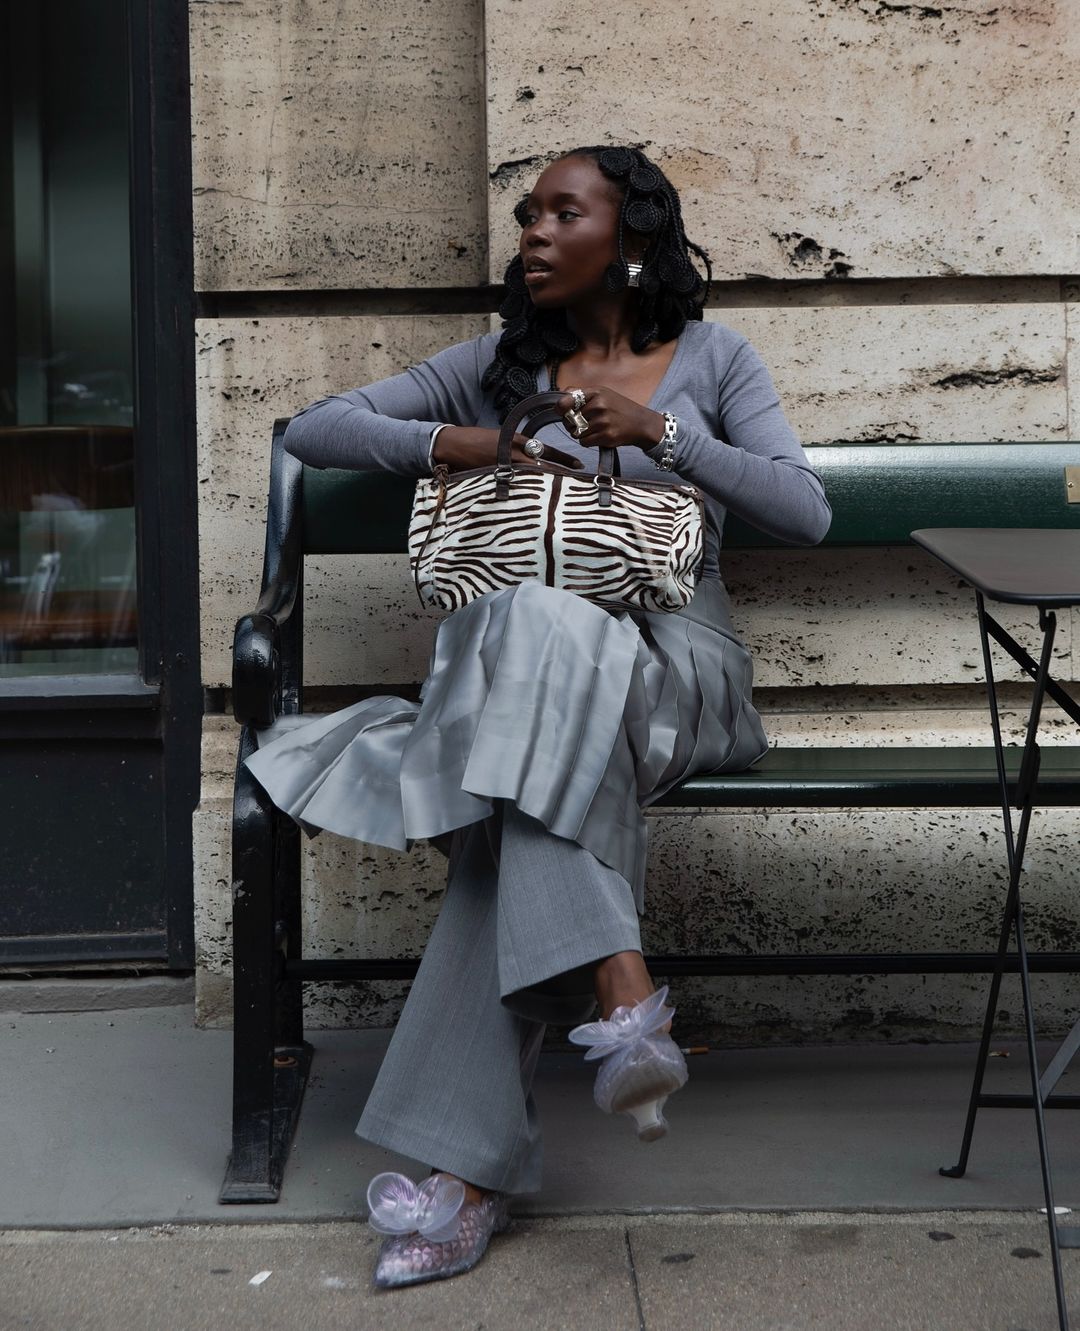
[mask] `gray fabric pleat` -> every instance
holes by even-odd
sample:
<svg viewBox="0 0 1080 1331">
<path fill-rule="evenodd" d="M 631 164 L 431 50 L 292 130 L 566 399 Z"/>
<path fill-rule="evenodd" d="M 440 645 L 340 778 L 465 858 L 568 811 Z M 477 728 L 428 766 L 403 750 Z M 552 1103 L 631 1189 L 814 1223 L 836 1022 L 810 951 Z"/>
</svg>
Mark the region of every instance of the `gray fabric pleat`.
<svg viewBox="0 0 1080 1331">
<path fill-rule="evenodd" d="M 552 836 L 542 824 L 500 800 L 489 818 L 454 836 L 446 897 L 387 1053 L 356 1130 L 368 1140 L 484 1187 L 513 1193 L 535 1191 L 540 1187 L 542 1137 L 530 1088 L 546 1022 L 573 1023 L 586 1019 L 593 1008 L 592 965 L 599 959 L 622 950 L 641 950 L 637 915 L 629 883 L 574 842 Z M 582 1075 L 582 1112 L 587 1110 L 590 1079 Z"/>
<path fill-rule="evenodd" d="M 750 695 L 753 664 L 731 626 L 724 586 L 708 578 L 685 610 L 671 614 L 605 610 L 569 593 L 533 582 L 480 597 L 442 621 L 438 629 L 430 672 L 418 704 L 391 697 L 373 697 L 328 716 L 287 720 L 264 732 L 248 766 L 278 806 L 311 832 L 325 829 L 368 842 L 404 850 L 415 839 L 436 837 L 490 816 L 496 800 L 509 800 L 557 836 L 575 842 L 631 883 L 638 909 L 642 910 L 647 830 L 641 809 L 683 778 L 696 773 L 746 769 L 768 746 Z"/>
</svg>

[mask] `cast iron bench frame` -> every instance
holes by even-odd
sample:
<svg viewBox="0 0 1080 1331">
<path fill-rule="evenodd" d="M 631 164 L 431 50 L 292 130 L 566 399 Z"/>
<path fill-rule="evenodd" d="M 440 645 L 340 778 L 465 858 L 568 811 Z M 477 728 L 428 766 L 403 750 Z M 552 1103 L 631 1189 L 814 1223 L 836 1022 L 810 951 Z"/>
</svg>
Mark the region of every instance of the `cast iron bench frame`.
<svg viewBox="0 0 1080 1331">
<path fill-rule="evenodd" d="M 302 713 L 303 561 L 306 554 L 403 553 L 414 479 L 383 472 L 322 471 L 304 466 L 283 449 L 287 417 L 274 424 L 262 589 L 256 609 L 236 622 L 232 708 L 241 728 L 234 794 L 232 850 L 234 1005 L 232 1147 L 220 1196 L 221 1203 L 277 1201 L 314 1051 L 303 1035 L 302 982 L 412 978 L 417 959 L 307 959 L 301 954 L 301 832 L 275 808 L 242 764 L 258 746 L 258 732 L 279 716 Z M 816 446 L 808 451 L 833 504 L 834 521 L 822 547 L 908 544 L 913 529 L 944 526 L 1080 527 L 1080 505 L 1068 503 L 1063 469 L 1080 467 L 1080 443 Z M 993 747 L 920 749 L 816 748 L 773 749 L 751 772 L 691 778 L 652 807 L 693 809 L 795 807 L 1001 807 Z M 929 953 L 654 956 L 646 959 L 654 975 L 755 975 L 992 972 L 995 953 Z M 1042 751 L 1039 803 L 1044 806 L 1080 805 L 1080 747 L 1053 746 Z M 1080 972 L 1080 952 L 1048 952 L 1030 955 L 1031 970 Z M 778 544 L 730 518 L 724 548 Z"/>
</svg>

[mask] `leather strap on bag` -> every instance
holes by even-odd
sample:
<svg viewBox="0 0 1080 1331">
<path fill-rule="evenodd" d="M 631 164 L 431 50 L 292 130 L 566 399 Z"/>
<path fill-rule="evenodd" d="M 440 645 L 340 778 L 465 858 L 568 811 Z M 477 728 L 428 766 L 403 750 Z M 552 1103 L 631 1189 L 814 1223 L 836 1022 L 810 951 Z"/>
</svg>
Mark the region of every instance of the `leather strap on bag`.
<svg viewBox="0 0 1080 1331">
<path fill-rule="evenodd" d="M 508 414 L 501 427 L 497 448 L 496 483 L 496 497 L 502 501 L 509 496 L 509 486 L 513 476 L 512 451 L 514 436 L 519 433 L 532 438 L 543 426 L 563 420 L 564 413 L 559 409 L 559 402 L 565 394 L 557 391 L 548 391 L 532 395 L 524 399 Z M 619 464 L 616 448 L 602 446 L 599 450 L 598 477 L 606 477 L 608 486 L 613 475 L 619 475 Z"/>
<path fill-rule="evenodd" d="M 421 546 L 413 564 L 414 585 L 418 598 L 423 603 L 423 597 L 420 589 L 419 576 L 422 561 L 434 532 L 436 523 L 443 510 L 447 494 L 448 469 L 444 464 L 440 464 L 434 469 L 433 476 L 439 487 L 438 499 Z"/>
</svg>

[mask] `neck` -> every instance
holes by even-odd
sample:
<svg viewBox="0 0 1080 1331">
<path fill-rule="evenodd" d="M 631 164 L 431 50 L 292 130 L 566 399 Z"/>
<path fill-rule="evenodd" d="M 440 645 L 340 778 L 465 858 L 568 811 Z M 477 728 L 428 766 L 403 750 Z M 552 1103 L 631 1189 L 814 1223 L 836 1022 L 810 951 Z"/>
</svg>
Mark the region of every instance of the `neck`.
<svg viewBox="0 0 1080 1331">
<path fill-rule="evenodd" d="M 577 337 L 580 346 L 598 358 L 606 358 L 630 348 L 637 312 L 637 293 L 620 292 L 601 295 L 593 298 L 585 305 L 567 307 L 567 323 Z"/>
</svg>

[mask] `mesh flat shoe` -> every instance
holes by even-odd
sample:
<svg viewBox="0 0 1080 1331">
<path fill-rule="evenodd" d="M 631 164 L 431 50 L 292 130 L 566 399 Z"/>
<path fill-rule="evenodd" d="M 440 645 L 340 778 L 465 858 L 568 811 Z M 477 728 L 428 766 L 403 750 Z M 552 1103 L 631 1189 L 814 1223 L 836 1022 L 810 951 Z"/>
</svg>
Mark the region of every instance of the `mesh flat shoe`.
<svg viewBox="0 0 1080 1331">
<path fill-rule="evenodd" d="M 379 1233 L 386 1235 L 376 1261 L 374 1283 L 377 1288 L 394 1288 L 452 1277 L 473 1268 L 485 1254 L 491 1235 L 505 1231 L 509 1224 L 508 1199 L 503 1193 L 488 1193 L 480 1203 L 466 1203 L 464 1183 L 444 1174 L 434 1174 L 418 1185 L 399 1173 L 384 1173 L 375 1177 L 368 1187 L 369 1225 Z"/>
</svg>

